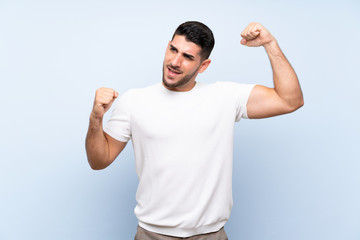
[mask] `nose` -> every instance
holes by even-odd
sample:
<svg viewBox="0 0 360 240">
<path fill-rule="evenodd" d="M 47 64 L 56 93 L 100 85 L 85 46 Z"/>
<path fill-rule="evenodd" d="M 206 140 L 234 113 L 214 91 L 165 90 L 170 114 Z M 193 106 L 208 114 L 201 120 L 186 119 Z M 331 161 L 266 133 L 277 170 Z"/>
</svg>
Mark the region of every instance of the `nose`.
<svg viewBox="0 0 360 240">
<path fill-rule="evenodd" d="M 181 66 L 181 60 L 182 62 L 181 57 L 181 56 L 182 55 L 178 54 L 175 56 L 174 57 L 171 63 L 173 67 L 180 68 Z"/>
</svg>

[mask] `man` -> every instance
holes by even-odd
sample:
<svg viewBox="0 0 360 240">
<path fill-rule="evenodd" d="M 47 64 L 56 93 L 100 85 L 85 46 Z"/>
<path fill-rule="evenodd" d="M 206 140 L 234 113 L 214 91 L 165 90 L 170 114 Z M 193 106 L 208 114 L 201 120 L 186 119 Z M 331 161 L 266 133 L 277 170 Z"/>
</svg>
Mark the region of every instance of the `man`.
<svg viewBox="0 0 360 240">
<path fill-rule="evenodd" d="M 214 39 L 211 30 L 200 22 L 185 22 L 178 27 L 167 47 L 163 64 L 163 78 L 161 83 L 146 88 L 129 90 L 118 99 L 109 122 L 103 130 L 102 125 L 103 116 L 118 96 L 116 90 L 105 88 L 97 89 L 86 141 L 86 149 L 90 166 L 94 169 L 102 169 L 111 164 L 124 148 L 129 140 L 132 140 L 135 156 L 136 171 L 139 177 L 139 184 L 136 198 L 138 203 L 134 211 L 139 221 L 138 231 L 134 239 L 214 239 L 218 240 L 227 239 L 223 228 L 230 215 L 232 204 L 232 163 L 234 122 L 244 118 L 264 118 L 292 112 L 303 106 L 302 92 L 296 74 L 280 49 L 275 38 L 259 23 L 250 23 L 242 33 L 241 44 L 251 47 L 263 46 L 268 54 L 273 72 L 274 88 L 257 85 L 228 82 L 217 82 L 213 84 L 203 84 L 196 81 L 197 75 L 205 71 L 211 62 L 209 57 L 214 45 Z"/>
</svg>

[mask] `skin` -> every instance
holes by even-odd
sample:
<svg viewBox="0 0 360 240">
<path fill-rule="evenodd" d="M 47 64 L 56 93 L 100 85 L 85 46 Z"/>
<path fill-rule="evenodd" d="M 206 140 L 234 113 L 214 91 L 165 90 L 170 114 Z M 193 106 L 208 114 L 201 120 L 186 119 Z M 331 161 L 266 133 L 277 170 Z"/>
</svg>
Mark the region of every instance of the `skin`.
<svg viewBox="0 0 360 240">
<path fill-rule="evenodd" d="M 110 165 L 121 152 L 125 147 L 127 143 L 119 141 L 111 137 L 103 131 L 103 117 L 106 111 L 110 108 L 112 104 L 118 96 L 118 94 L 115 90 L 107 88 L 100 88 L 96 91 L 93 109 L 90 115 L 90 119 L 88 132 L 86 138 L 86 150 L 88 161 L 92 169 L 97 170 L 103 169 Z"/>
<path fill-rule="evenodd" d="M 258 23 L 250 23 L 241 34 L 242 39 L 240 44 L 250 47 L 264 47 L 271 63 L 273 74 L 274 88 L 257 85 L 254 87 L 249 97 L 247 105 L 247 113 L 249 118 L 265 118 L 275 116 L 292 112 L 303 106 L 304 102 L 302 93 L 298 79 L 294 70 L 281 50 L 276 40 L 267 29 Z M 202 59 L 200 53 L 202 48 L 194 43 L 186 40 L 184 36 L 176 35 L 173 40 L 169 42 L 165 54 L 163 65 L 163 75 L 162 84 L 169 90 L 182 92 L 189 91 L 195 86 L 197 75 L 205 71 L 211 62 L 211 59 Z M 118 96 L 118 94 L 115 90 L 107 88 L 101 88 L 96 91 L 93 109 L 90 118 L 89 128 L 86 139 L 86 150 L 90 166 L 96 170 L 105 168 L 111 164 L 126 146 L 126 142 L 122 142 L 115 139 L 106 134 L 103 130 L 102 123 L 104 115 Z"/>
<path fill-rule="evenodd" d="M 247 105 L 247 113 L 249 118 L 254 118 L 254 119 L 271 117 L 292 112 L 303 106 L 304 103 L 302 91 L 296 74 L 294 70 L 280 48 L 276 40 L 266 28 L 259 23 L 250 23 L 241 34 L 242 39 L 241 44 L 250 47 L 264 47 L 266 51 L 270 61 L 273 73 L 274 88 L 270 88 L 260 85 L 256 85 L 250 94 Z"/>
<path fill-rule="evenodd" d="M 167 47 L 164 59 L 163 66 L 163 85 L 168 89 L 174 91 L 188 91 L 192 89 L 195 85 L 195 80 L 198 74 L 204 72 L 211 62 L 211 59 L 205 59 L 204 61 L 200 55 L 201 47 L 192 42 L 186 40 L 185 36 L 175 35 L 172 41 L 170 41 Z"/>
</svg>

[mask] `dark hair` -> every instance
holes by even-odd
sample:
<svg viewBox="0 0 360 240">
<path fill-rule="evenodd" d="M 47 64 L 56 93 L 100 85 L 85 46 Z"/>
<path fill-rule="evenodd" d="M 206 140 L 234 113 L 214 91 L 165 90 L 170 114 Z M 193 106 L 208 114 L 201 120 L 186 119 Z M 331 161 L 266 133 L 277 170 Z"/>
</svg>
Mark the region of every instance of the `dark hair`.
<svg viewBox="0 0 360 240">
<path fill-rule="evenodd" d="M 178 35 L 185 36 L 186 40 L 190 41 L 200 46 L 202 50 L 201 50 L 200 54 L 203 60 L 209 58 L 211 52 L 214 46 L 215 42 L 213 34 L 211 30 L 204 24 L 200 22 L 194 21 L 187 21 L 179 26 L 175 31 L 173 35 L 172 40 L 174 39 L 175 35 Z"/>
</svg>

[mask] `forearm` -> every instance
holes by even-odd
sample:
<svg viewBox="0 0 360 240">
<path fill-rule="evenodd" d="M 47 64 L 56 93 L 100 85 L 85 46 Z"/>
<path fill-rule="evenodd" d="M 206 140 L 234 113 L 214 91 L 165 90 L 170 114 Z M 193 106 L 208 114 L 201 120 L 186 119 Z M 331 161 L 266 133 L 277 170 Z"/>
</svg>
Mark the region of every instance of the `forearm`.
<svg viewBox="0 0 360 240">
<path fill-rule="evenodd" d="M 108 164 L 107 164 L 109 157 L 109 150 L 108 143 L 103 131 L 102 122 L 102 118 L 94 117 L 91 114 L 90 119 L 88 132 L 86 138 L 86 150 L 88 161 L 92 169 L 101 169 L 105 168 Z"/>
<path fill-rule="evenodd" d="M 292 108 L 297 109 L 303 105 L 303 97 L 300 85 L 296 74 L 294 70 L 289 62 L 281 50 L 276 40 L 275 39 L 264 45 L 266 51 L 270 60 L 273 73 L 274 88 L 279 97 L 285 101 Z"/>
</svg>

